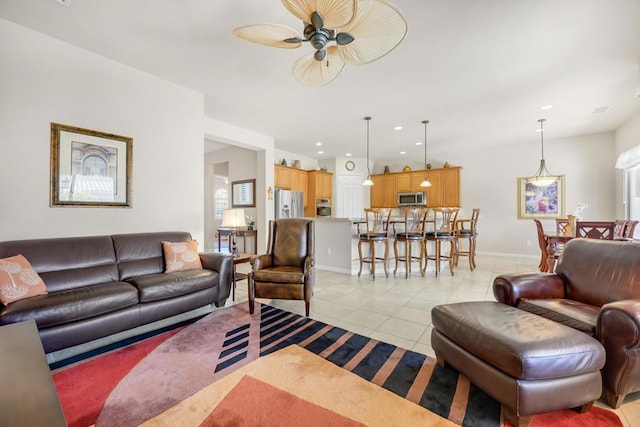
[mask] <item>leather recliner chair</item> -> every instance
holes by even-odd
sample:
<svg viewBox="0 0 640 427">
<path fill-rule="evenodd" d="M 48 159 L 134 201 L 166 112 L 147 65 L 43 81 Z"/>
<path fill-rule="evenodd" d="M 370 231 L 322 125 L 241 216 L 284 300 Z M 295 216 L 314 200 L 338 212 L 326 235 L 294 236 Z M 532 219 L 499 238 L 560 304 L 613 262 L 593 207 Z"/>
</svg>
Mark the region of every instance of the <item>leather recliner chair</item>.
<svg viewBox="0 0 640 427">
<path fill-rule="evenodd" d="M 606 361 L 602 373 L 604 396 L 607 403 L 614 408 L 618 408 L 627 394 L 640 390 L 640 243 L 583 238 L 576 238 L 566 244 L 554 273 L 525 273 L 503 274 L 494 279 L 493 292 L 497 301 L 534 313 L 574 328 L 595 337 L 606 349 Z"/>
<path fill-rule="evenodd" d="M 310 302 L 313 290 L 315 276 L 314 265 L 314 221 L 300 218 L 270 220 L 267 254 L 256 256 L 250 260 L 252 269 L 248 276 L 249 297 L 249 305 L 250 313 L 254 313 L 254 304 L 255 298 L 305 300 L 305 315 L 309 316 Z"/>
</svg>

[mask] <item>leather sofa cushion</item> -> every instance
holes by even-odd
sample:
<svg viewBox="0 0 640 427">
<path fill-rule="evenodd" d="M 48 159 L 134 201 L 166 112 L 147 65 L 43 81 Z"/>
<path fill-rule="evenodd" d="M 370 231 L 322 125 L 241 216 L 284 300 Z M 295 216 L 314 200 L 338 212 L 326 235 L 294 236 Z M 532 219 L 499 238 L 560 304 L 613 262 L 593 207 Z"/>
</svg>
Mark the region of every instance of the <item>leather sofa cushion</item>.
<svg viewBox="0 0 640 427">
<path fill-rule="evenodd" d="M 53 293 L 66 290 L 79 288 L 100 283 L 112 282 L 118 281 L 118 273 L 112 241 L 110 236 L 90 236 L 85 237 L 38 239 L 0 242 L 0 258 L 22 254 L 29 262 L 45 283 L 48 292 Z"/>
<path fill-rule="evenodd" d="M 153 233 L 144 233 L 120 234 L 111 236 L 119 270 L 119 280 L 127 281 L 133 277 L 162 273 L 165 269 L 162 242 L 183 242 L 192 240 L 191 235 L 186 232 L 155 232 Z"/>
<path fill-rule="evenodd" d="M 482 360 L 510 376 L 521 379 L 543 379 L 568 377 L 598 370 L 603 367 L 605 360 L 605 350 L 599 342 L 588 335 L 566 326 L 525 311 L 498 302 L 480 301 L 439 305 L 432 309 L 432 322 L 435 329 L 458 345 Z"/>
<path fill-rule="evenodd" d="M 7 324 L 34 319 L 39 329 L 78 321 L 112 312 L 138 304 L 138 291 L 132 285 L 122 282 L 112 282 L 68 290 L 35 297 L 19 301 L 2 308 L 0 315 L 0 324 Z"/>
<path fill-rule="evenodd" d="M 562 299 L 537 300 L 533 299 L 520 299 L 517 306 L 518 308 L 538 315 L 573 328 L 590 335 L 595 336 L 596 323 L 600 308 L 588 305 L 577 301 Z"/>
<path fill-rule="evenodd" d="M 140 302 L 143 303 L 168 299 L 192 293 L 198 291 L 211 288 L 218 285 L 219 279 L 219 273 L 205 269 L 196 269 L 167 273 L 163 273 L 136 277 L 132 278 L 128 281 L 138 289 Z"/>
<path fill-rule="evenodd" d="M 562 277 L 565 283 L 566 293 L 565 298 L 582 302 L 589 305 L 600 307 L 608 303 L 628 299 L 640 299 L 640 244 L 623 241 L 612 241 L 588 238 L 577 238 L 570 241 L 566 244 L 555 270 L 556 274 Z"/>
<path fill-rule="evenodd" d="M 260 282 L 285 283 L 300 284 L 304 282 L 304 274 L 302 268 L 290 266 L 276 266 L 255 271 L 253 274 L 255 281 Z"/>
</svg>

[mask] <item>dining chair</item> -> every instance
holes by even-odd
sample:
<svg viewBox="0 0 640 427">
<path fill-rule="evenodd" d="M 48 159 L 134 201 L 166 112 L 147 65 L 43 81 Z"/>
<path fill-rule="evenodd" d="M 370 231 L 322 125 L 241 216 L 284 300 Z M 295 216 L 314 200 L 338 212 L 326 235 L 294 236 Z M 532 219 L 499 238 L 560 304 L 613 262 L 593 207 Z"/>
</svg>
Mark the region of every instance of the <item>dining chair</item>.
<svg viewBox="0 0 640 427">
<path fill-rule="evenodd" d="M 430 231 L 425 234 L 427 242 L 434 241 L 435 251 L 434 255 L 426 255 L 425 270 L 429 259 L 434 260 L 436 264 L 435 267 L 435 276 L 437 277 L 440 271 L 440 265 L 442 260 L 448 261 L 451 275 L 454 276 L 453 268 L 458 245 L 455 233 L 455 225 L 458 213 L 460 208 L 434 208 L 434 230 Z M 447 255 L 442 254 L 442 242 L 449 242 L 449 251 Z"/>
<path fill-rule="evenodd" d="M 572 234 L 571 225 L 569 218 L 557 218 L 555 219 L 556 227 L 556 233 L 559 235 L 563 235 Z"/>
<path fill-rule="evenodd" d="M 385 276 L 388 277 L 387 265 L 388 259 L 388 248 L 389 226 L 391 211 L 389 208 L 365 208 L 366 233 L 359 233 L 358 249 L 359 257 L 359 268 L 358 277 L 360 277 L 364 263 L 369 263 L 373 281 L 375 279 L 375 266 L 376 262 L 382 262 Z M 383 257 L 376 256 L 376 245 L 382 243 L 384 248 L 384 253 Z M 369 245 L 369 256 L 364 256 L 362 250 L 363 243 Z"/>
<path fill-rule="evenodd" d="M 476 248 L 477 226 L 480 210 L 479 208 L 474 208 L 470 219 L 456 219 L 455 235 L 458 241 L 457 251 L 456 252 L 454 265 L 458 266 L 458 260 L 460 256 L 467 256 L 469 259 L 469 265 L 472 272 L 476 267 L 475 257 Z M 466 251 L 461 250 L 460 241 L 462 239 L 468 239 L 468 250 Z"/>
<path fill-rule="evenodd" d="M 624 234 L 625 234 L 626 223 L 629 221 L 620 219 L 615 221 L 614 225 L 613 238 L 615 240 L 621 240 L 625 238 Z"/>
<path fill-rule="evenodd" d="M 556 263 L 560 257 L 564 248 L 564 241 L 567 239 L 560 239 L 560 237 L 546 234 L 539 219 L 534 219 L 533 221 L 536 225 L 536 230 L 538 234 L 538 244 L 540 247 L 540 262 L 538 265 L 538 269 L 543 273 L 549 273 L 553 271 Z"/>
<path fill-rule="evenodd" d="M 628 220 L 625 225 L 624 234 L 623 232 L 623 237 L 627 239 L 633 239 L 634 237 L 635 229 L 639 221 L 635 220 Z"/>
<path fill-rule="evenodd" d="M 615 221 L 576 221 L 576 231 L 575 236 L 578 237 L 599 239 L 608 240 L 613 240 L 614 236 Z"/>
<path fill-rule="evenodd" d="M 422 265 L 426 255 L 426 242 L 425 238 L 426 228 L 426 219 L 430 208 L 405 208 L 403 213 L 404 215 L 404 226 L 403 231 L 395 232 L 394 248 L 395 262 L 394 276 L 396 273 L 400 262 L 405 262 L 405 278 L 408 278 L 411 273 L 411 263 L 418 260 L 421 274 L 424 278 L 425 270 Z M 412 254 L 412 243 L 418 243 L 420 252 L 419 257 Z M 404 244 L 405 249 L 404 256 L 399 255 L 398 244 Z"/>
</svg>

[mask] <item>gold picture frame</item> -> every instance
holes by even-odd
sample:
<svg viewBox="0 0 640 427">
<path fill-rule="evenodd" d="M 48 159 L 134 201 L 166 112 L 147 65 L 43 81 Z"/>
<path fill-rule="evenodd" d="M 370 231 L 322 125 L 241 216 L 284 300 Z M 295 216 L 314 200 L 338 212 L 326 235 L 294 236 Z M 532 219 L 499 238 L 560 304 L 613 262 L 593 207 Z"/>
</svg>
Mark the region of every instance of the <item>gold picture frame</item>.
<svg viewBox="0 0 640 427">
<path fill-rule="evenodd" d="M 132 148 L 133 138 L 56 123 L 51 123 L 50 207 L 131 207 Z"/>
<path fill-rule="evenodd" d="M 526 182 L 528 177 L 518 177 L 518 219 L 552 219 L 565 217 L 564 176 L 560 176 L 547 186 L 536 186 Z"/>
</svg>

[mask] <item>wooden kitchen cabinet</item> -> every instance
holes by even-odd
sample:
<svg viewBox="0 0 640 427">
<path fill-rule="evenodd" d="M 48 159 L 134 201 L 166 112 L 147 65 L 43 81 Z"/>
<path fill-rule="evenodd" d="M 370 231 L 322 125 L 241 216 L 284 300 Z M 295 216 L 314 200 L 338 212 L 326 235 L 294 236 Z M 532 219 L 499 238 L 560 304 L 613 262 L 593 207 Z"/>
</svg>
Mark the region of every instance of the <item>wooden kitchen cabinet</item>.
<svg viewBox="0 0 640 427">
<path fill-rule="evenodd" d="M 309 205 L 308 182 L 307 171 L 291 167 L 280 165 L 274 165 L 274 175 L 275 187 L 278 189 L 282 189 L 303 192 L 303 203 L 305 208 Z"/>
<path fill-rule="evenodd" d="M 371 188 L 370 199 L 371 207 L 387 207 L 392 208 L 397 207 L 398 179 L 398 174 L 384 174 L 380 175 L 372 175 L 371 178 L 374 184 Z"/>
<path fill-rule="evenodd" d="M 311 217 L 316 216 L 316 199 L 326 199 L 331 200 L 333 193 L 333 174 L 329 172 L 317 170 L 311 170 L 307 172 L 308 191 L 307 191 L 309 203 L 305 207 L 305 216 Z"/>
<path fill-rule="evenodd" d="M 371 207 L 397 207 L 397 192 L 414 192 L 423 191 L 427 193 L 427 207 L 460 207 L 460 167 L 448 167 L 435 169 L 374 175 L 370 176 L 374 184 L 371 188 Z M 425 179 L 427 172 L 432 186 L 424 188 L 419 184 Z"/>
<path fill-rule="evenodd" d="M 460 196 L 460 167 L 449 167 L 451 168 L 431 169 L 429 179 L 433 187 L 428 188 L 427 194 L 428 196 L 427 201 L 429 207 L 458 207 L 461 205 Z"/>
</svg>

